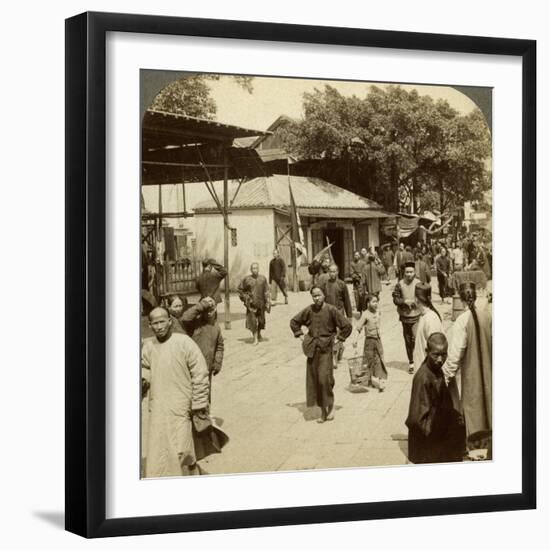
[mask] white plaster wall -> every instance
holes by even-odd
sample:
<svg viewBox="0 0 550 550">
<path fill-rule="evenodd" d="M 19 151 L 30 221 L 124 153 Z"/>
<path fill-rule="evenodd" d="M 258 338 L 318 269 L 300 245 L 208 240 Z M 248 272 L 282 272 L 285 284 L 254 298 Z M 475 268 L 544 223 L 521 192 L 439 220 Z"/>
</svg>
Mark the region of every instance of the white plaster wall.
<svg viewBox="0 0 550 550">
<path fill-rule="evenodd" d="M 229 216 L 229 224 L 237 229 L 237 247 L 232 247 L 230 242 L 229 255 L 229 281 L 231 289 L 235 289 L 239 282 L 249 271 L 250 264 L 256 260 L 260 266 L 260 272 L 267 277 L 269 263 L 271 259 L 274 245 L 274 224 L 273 211 L 256 209 L 250 210 L 237 211 Z M 222 264 L 224 257 L 223 238 L 224 232 L 221 214 L 206 214 L 198 213 L 195 217 L 197 252 L 199 258 L 213 257 Z"/>
<path fill-rule="evenodd" d="M 379 237 L 379 219 L 373 219 L 369 224 L 369 246 L 379 246 L 380 242 Z"/>
</svg>

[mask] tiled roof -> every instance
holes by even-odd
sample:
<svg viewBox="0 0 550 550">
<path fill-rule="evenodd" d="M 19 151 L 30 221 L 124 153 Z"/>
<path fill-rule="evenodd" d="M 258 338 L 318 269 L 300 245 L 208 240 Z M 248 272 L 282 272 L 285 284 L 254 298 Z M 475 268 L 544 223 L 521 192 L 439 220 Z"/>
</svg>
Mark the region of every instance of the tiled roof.
<svg viewBox="0 0 550 550">
<path fill-rule="evenodd" d="M 294 199 L 297 207 L 312 208 L 373 209 L 381 209 L 380 205 L 374 201 L 363 197 L 318 178 L 295 176 L 290 177 Z M 231 206 L 233 209 L 244 208 L 288 208 L 290 204 L 290 197 L 288 175 L 276 175 L 255 178 L 242 184 L 234 202 Z M 216 210 L 216 205 L 212 199 L 196 204 L 195 211 Z"/>
</svg>

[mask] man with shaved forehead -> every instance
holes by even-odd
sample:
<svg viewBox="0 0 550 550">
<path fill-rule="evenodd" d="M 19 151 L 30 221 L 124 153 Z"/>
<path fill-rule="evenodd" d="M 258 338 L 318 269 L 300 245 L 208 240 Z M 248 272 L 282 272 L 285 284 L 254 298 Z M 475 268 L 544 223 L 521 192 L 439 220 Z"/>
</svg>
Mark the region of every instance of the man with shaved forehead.
<svg viewBox="0 0 550 550">
<path fill-rule="evenodd" d="M 314 286 L 310 291 L 313 304 L 305 308 L 291 319 L 290 328 L 295 337 L 302 339 L 302 348 L 306 358 L 306 404 L 308 408 L 317 405 L 321 410 L 321 417 L 318 422 L 323 423 L 334 419 L 334 378 L 332 357 L 334 345 L 347 339 L 351 333 L 352 326 L 349 320 L 339 312 L 337 308 L 325 302 L 325 295 L 320 287 Z M 304 334 L 302 327 L 307 327 L 307 334 Z"/>
<path fill-rule="evenodd" d="M 270 293 L 267 279 L 263 275 L 259 274 L 259 263 L 253 262 L 250 267 L 250 275 L 247 275 L 241 282 L 238 288 L 239 296 L 246 308 L 246 328 L 251 331 L 254 345 L 261 341 L 261 330 L 265 329 L 266 321 L 265 313 L 270 311 L 271 307 Z"/>
<path fill-rule="evenodd" d="M 430 335 L 427 341 L 426 358 L 414 376 L 412 386 L 409 413 L 405 423 L 409 430 L 408 445 L 408 458 L 411 463 L 437 463 L 462 461 L 465 450 L 465 439 L 464 422 L 461 416 L 454 408 L 452 398 L 446 383 L 442 368 L 447 359 L 448 349 L 447 339 L 443 333 L 437 332 Z"/>
<path fill-rule="evenodd" d="M 196 343 L 188 335 L 172 332 L 172 321 L 166 309 L 158 307 L 149 312 L 149 324 L 155 336 L 144 339 L 142 350 L 142 389 L 149 389 L 149 417 L 148 436 L 144 442 L 146 449 L 145 477 L 159 477 L 188 475 L 197 472 L 195 453 L 192 434 L 192 416 L 196 414 L 200 416 L 205 414 L 208 404 L 209 386 L 208 369 L 204 358 Z"/>
</svg>

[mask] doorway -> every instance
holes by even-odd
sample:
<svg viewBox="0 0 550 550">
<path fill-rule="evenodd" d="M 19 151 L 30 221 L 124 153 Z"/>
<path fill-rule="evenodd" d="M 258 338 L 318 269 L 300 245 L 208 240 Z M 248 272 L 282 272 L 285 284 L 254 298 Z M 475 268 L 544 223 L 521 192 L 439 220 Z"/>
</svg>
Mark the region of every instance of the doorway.
<svg viewBox="0 0 550 550">
<path fill-rule="evenodd" d="M 341 228 L 334 228 L 328 227 L 323 230 L 323 242 L 325 247 L 329 242 L 334 243 L 330 250 L 334 261 L 339 268 L 342 277 L 345 267 L 344 235 L 344 230 Z"/>
</svg>

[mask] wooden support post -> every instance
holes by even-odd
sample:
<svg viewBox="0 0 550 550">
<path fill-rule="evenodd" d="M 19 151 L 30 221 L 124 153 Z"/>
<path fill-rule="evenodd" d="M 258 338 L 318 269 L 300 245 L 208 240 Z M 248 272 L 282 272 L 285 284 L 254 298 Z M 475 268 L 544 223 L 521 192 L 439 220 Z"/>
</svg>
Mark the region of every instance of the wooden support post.
<svg viewBox="0 0 550 550">
<path fill-rule="evenodd" d="M 224 149 L 224 185 L 223 190 L 224 194 L 223 199 L 224 217 L 223 215 L 224 233 L 224 265 L 228 273 L 225 279 L 225 314 L 224 312 L 225 320 L 225 329 L 229 330 L 231 326 L 230 297 L 229 272 L 230 272 L 229 257 L 229 229 L 228 225 L 229 221 L 228 216 L 228 182 L 227 149 Z"/>
<path fill-rule="evenodd" d="M 292 280 L 293 292 L 298 292 L 297 262 L 296 245 L 294 241 L 295 236 L 293 235 L 291 239 L 290 249 L 291 257 L 292 276 Z M 289 189 L 289 192 L 292 193 L 291 188 L 290 159 L 287 156 L 287 173 Z M 292 219 L 291 220 L 291 224 L 293 224 Z M 293 225 L 290 226 L 293 227 Z"/>
<path fill-rule="evenodd" d="M 291 242 L 291 248 L 290 246 L 291 256 L 291 261 L 293 276 L 293 292 L 298 292 L 298 284 L 297 265 L 297 261 L 296 246 L 294 242 Z"/>
<path fill-rule="evenodd" d="M 165 266 L 163 262 L 164 258 L 158 258 L 155 253 L 156 260 L 157 264 L 157 268 L 161 265 L 162 274 L 157 274 L 158 293 L 157 300 L 165 292 L 166 288 Z M 158 224 L 157 243 L 156 249 L 157 251 L 162 248 L 157 244 L 163 240 L 162 217 L 162 186 L 163 185 L 159 184 L 158 189 L 158 211 L 159 209 Z"/>
</svg>

